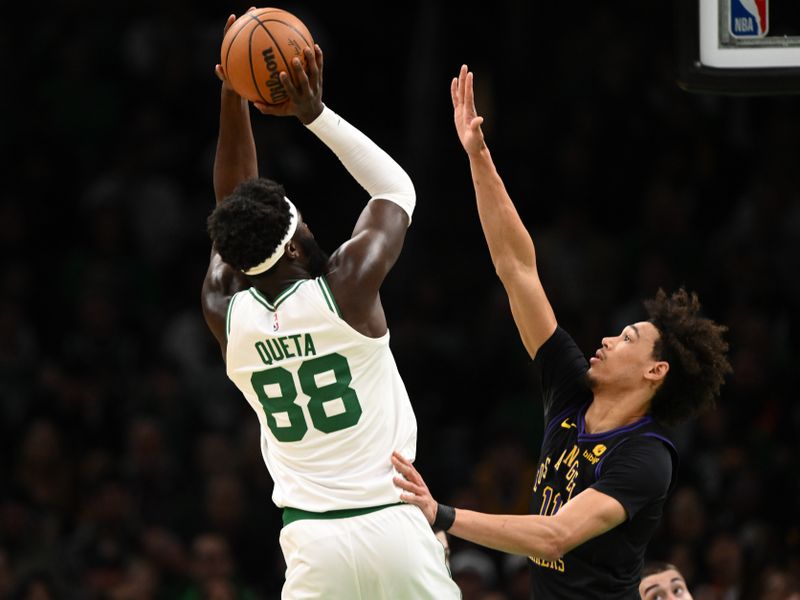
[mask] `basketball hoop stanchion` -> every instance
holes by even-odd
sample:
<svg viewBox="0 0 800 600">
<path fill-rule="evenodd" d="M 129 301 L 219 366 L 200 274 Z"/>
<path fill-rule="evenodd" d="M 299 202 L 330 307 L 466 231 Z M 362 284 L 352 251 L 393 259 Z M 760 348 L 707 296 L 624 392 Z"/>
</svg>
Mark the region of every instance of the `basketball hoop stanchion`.
<svg viewBox="0 0 800 600">
<path fill-rule="evenodd" d="M 689 92 L 736 95 L 775 95 L 800 94 L 800 3 L 793 0 L 679 0 L 677 13 L 678 51 L 678 86 Z"/>
</svg>

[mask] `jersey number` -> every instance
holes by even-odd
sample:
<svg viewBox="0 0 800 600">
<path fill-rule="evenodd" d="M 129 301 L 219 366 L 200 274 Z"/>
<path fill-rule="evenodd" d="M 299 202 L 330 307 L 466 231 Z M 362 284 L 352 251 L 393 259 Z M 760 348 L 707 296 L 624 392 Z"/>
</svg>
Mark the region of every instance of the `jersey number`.
<svg viewBox="0 0 800 600">
<path fill-rule="evenodd" d="M 337 353 L 327 355 L 304 361 L 298 370 L 298 377 L 302 391 L 309 399 L 307 407 L 313 426 L 322 433 L 330 433 L 356 425 L 362 413 L 362 409 L 355 390 L 349 387 L 352 377 L 348 363 L 345 357 Z M 265 411 L 267 422 L 276 439 L 283 442 L 293 442 L 301 440 L 308 430 L 308 425 L 300 405 L 295 403 L 298 393 L 292 373 L 283 367 L 276 367 L 253 373 L 250 381 Z M 330 416 L 326 411 L 323 404 L 337 399 L 341 400 L 344 410 Z M 322 385 L 317 384 L 317 376 L 332 371 L 335 381 Z M 288 419 L 288 425 L 279 424 L 276 416 L 282 412 Z M 271 395 L 267 393 L 267 386 L 278 386 L 279 392 Z"/>
<path fill-rule="evenodd" d="M 550 486 L 546 486 L 543 490 L 542 495 L 542 503 L 539 514 L 545 516 L 551 516 L 556 514 L 562 505 L 561 494 L 557 493 L 553 496 L 554 489 Z"/>
</svg>

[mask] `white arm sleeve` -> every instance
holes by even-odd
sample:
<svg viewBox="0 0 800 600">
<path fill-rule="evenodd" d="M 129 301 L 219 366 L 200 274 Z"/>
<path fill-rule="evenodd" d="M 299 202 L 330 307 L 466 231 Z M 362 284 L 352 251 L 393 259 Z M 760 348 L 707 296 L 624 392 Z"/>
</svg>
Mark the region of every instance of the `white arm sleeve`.
<svg viewBox="0 0 800 600">
<path fill-rule="evenodd" d="M 351 175 L 371 196 L 371 200 L 378 198 L 388 200 L 397 204 L 408 214 L 410 223 L 416 200 L 415 190 L 411 179 L 401 166 L 368 137 L 327 107 L 324 107 L 322 113 L 313 121 L 305 126 L 334 152 Z"/>
</svg>

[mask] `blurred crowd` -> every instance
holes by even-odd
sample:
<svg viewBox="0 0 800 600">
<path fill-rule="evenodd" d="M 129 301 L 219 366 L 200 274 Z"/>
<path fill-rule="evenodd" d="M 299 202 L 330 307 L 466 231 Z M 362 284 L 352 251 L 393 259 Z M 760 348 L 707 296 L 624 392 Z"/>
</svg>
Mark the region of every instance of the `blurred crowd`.
<svg viewBox="0 0 800 600">
<path fill-rule="evenodd" d="M 707 314 L 728 325 L 734 371 L 715 410 L 673 431 L 681 456 L 679 480 L 647 556 L 678 565 L 696 600 L 784 600 L 800 592 L 800 442 L 800 407 L 792 390 L 800 352 L 800 98 L 703 96 L 682 92 L 675 83 L 675 33 L 670 12 L 655 18 L 646 2 L 590 3 L 580 7 L 500 1 L 487 7 L 411 1 L 393 18 L 367 20 L 357 4 L 283 3 L 307 23 L 326 55 L 324 100 L 398 159 L 417 184 L 418 206 L 402 257 L 387 281 L 383 296 L 396 358 L 420 423 L 417 466 L 440 501 L 489 512 L 526 513 L 543 427 L 537 376 L 517 336 L 504 293 L 495 277 L 477 219 L 467 163 L 452 128 L 448 83 L 463 61 L 476 72 L 477 103 L 496 164 L 536 242 L 541 275 L 560 322 L 590 355 L 605 336 L 642 317 L 641 299 L 683 285 L 698 292 Z M 225 17 L 249 5 L 199 6 L 187 0 L 124 2 L 109 7 L 85 0 L 54 6 L 35 19 L 13 6 L 0 27 L 0 45 L 13 60 L 4 77 L 2 155 L 5 171 L 0 220 L 0 599 L 278 599 L 285 569 L 277 543 L 281 515 L 271 501 L 271 481 L 261 459 L 257 419 L 225 375 L 219 351 L 201 318 L 199 292 L 210 252 L 204 222 L 213 205 L 211 167 L 216 140 L 219 85 L 213 74 Z M 330 153 L 295 121 L 253 115 L 262 173 L 284 183 L 323 247 L 330 251 L 347 238 L 366 197 Z M 450 538 L 451 569 L 467 600 L 516 600 L 528 597 L 526 561 Z"/>
</svg>

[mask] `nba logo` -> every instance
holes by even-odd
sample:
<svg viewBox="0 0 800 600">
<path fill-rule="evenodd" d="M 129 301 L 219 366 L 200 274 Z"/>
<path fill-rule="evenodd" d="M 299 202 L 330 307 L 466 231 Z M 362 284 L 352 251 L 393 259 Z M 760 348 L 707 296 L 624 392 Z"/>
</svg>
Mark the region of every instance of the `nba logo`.
<svg viewBox="0 0 800 600">
<path fill-rule="evenodd" d="M 729 0 L 730 30 L 731 35 L 736 38 L 762 38 L 766 36 L 768 29 L 768 0 Z"/>
</svg>

